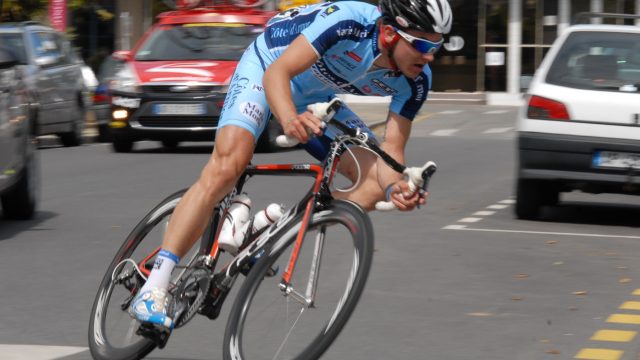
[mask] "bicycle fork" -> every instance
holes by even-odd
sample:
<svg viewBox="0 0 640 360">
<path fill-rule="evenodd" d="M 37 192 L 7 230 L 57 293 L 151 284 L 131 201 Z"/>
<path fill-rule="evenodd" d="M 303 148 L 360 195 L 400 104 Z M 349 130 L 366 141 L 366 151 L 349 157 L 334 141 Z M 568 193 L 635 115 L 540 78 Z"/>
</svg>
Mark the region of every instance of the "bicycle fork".
<svg viewBox="0 0 640 360">
<path fill-rule="evenodd" d="M 279 285 L 280 290 L 282 291 L 284 296 L 291 296 L 291 298 L 297 301 L 304 306 L 308 308 L 314 307 L 315 298 L 317 290 L 321 261 L 324 245 L 326 231 L 326 227 L 322 226 L 315 239 L 313 256 L 310 267 L 309 277 L 306 286 L 305 294 L 302 294 L 293 288 L 289 282 L 282 280 Z M 298 259 L 294 259 L 295 262 Z"/>
</svg>

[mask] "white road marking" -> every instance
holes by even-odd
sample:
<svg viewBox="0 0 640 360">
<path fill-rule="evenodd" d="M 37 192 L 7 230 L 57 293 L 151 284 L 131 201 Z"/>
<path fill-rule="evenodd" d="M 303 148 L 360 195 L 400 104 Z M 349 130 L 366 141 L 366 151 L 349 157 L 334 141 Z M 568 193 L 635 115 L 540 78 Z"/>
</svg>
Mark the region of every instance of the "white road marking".
<svg viewBox="0 0 640 360">
<path fill-rule="evenodd" d="M 502 114 L 507 113 L 510 111 L 508 110 L 493 110 L 489 111 L 483 112 L 483 114 Z"/>
<path fill-rule="evenodd" d="M 443 227 L 443 229 L 458 230 L 465 229 L 466 227 L 466 225 L 462 225 L 454 224 L 455 225 L 450 225 Z"/>
<path fill-rule="evenodd" d="M 495 211 L 478 211 L 474 213 L 473 216 L 489 216 L 495 214 Z"/>
<path fill-rule="evenodd" d="M 438 112 L 438 114 L 446 115 L 450 115 L 459 114 L 463 112 L 462 110 L 448 110 L 444 111 Z"/>
<path fill-rule="evenodd" d="M 487 206 L 487 209 L 498 210 L 504 209 L 508 207 L 508 205 L 496 204 L 492 204 L 494 205 Z"/>
<path fill-rule="evenodd" d="M 484 131 L 483 133 L 486 134 L 492 134 L 505 133 L 512 130 L 514 128 L 512 127 L 505 127 L 501 128 L 492 128 Z"/>
<path fill-rule="evenodd" d="M 497 203 L 502 204 L 509 204 L 509 205 L 517 203 L 515 199 L 504 199 L 506 200 L 502 200 Z"/>
<path fill-rule="evenodd" d="M 481 218 L 472 217 L 469 217 L 465 218 L 458 220 L 458 222 L 469 223 L 477 222 L 483 219 Z"/>
<path fill-rule="evenodd" d="M 53 346 L 27 345 L 16 345 L 0 344 L 0 353 L 3 360 L 52 360 L 86 351 L 89 349 L 85 347 Z"/>
<path fill-rule="evenodd" d="M 433 132 L 429 135 L 436 136 L 451 136 L 455 133 L 459 131 L 459 129 L 441 129 Z"/>
<path fill-rule="evenodd" d="M 542 235 L 567 236 L 591 237 L 612 238 L 637 239 L 640 239 L 640 236 L 624 235 L 597 234 L 577 233 L 552 232 L 532 231 L 500 229 L 468 228 L 465 226 L 448 225 L 442 229 L 457 230 L 466 230 L 471 231 L 492 232 L 515 233 Z"/>
</svg>

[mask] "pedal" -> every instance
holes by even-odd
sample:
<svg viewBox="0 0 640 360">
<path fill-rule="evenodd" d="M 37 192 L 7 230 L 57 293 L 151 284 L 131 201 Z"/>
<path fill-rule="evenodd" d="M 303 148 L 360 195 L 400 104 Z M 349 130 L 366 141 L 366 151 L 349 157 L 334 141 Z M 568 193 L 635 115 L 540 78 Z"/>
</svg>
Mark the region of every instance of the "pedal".
<svg viewBox="0 0 640 360">
<path fill-rule="evenodd" d="M 215 295 L 209 293 L 203 304 L 197 312 L 204 315 L 211 320 L 215 320 L 219 315 L 221 311 L 222 305 L 227 296 L 229 291 L 221 291 Z"/>
<path fill-rule="evenodd" d="M 165 328 L 159 327 L 155 325 L 146 323 L 142 323 L 136 332 L 137 335 L 141 336 L 150 340 L 156 344 L 160 349 L 164 348 L 170 336 L 171 332 Z"/>
</svg>

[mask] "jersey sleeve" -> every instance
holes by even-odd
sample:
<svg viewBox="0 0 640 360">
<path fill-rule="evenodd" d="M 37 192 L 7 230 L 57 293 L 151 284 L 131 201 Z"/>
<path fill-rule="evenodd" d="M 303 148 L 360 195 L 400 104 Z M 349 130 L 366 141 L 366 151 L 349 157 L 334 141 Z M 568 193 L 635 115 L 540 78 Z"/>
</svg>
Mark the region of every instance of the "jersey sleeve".
<svg viewBox="0 0 640 360">
<path fill-rule="evenodd" d="M 372 31 L 372 26 L 366 24 L 362 16 L 351 6 L 347 6 L 347 4 L 334 3 L 327 6 L 318 13 L 312 23 L 305 29 L 301 32 L 314 48 L 320 57 L 330 48 L 339 42 L 345 40 L 360 41 L 368 36 L 369 32 Z"/>
<path fill-rule="evenodd" d="M 398 114 L 410 120 L 413 120 L 426 100 L 431 84 L 431 71 L 427 66 L 422 74 L 414 79 L 406 78 L 408 85 L 405 91 L 395 95 L 392 98 L 390 106 L 390 111 Z"/>
</svg>

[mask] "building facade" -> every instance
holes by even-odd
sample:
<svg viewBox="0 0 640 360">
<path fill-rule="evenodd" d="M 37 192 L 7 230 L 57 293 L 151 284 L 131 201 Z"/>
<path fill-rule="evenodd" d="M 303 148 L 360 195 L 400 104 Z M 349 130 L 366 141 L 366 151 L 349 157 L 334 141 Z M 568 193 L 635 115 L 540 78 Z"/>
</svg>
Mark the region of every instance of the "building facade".
<svg viewBox="0 0 640 360">
<path fill-rule="evenodd" d="M 640 14 L 640 0 L 450 0 L 454 15 L 454 23 L 451 35 L 462 39 L 465 44 L 461 51 L 449 52 L 444 49 L 438 56 L 432 67 L 434 71 L 434 81 L 433 90 L 443 92 L 476 92 L 499 93 L 514 97 L 519 97 L 523 87 L 533 74 L 553 42 L 562 31 L 571 25 L 576 14 L 583 12 L 595 12 Z M 634 24 L 634 20 L 606 20 L 594 19 L 594 23 Z M 636 20 L 635 24 L 640 26 L 640 21 Z"/>
<path fill-rule="evenodd" d="M 523 87 L 533 74 L 558 34 L 570 25 L 575 15 L 581 12 L 596 12 L 640 14 L 640 0 L 449 0 L 454 14 L 454 25 L 447 44 L 436 57 L 432 67 L 434 74 L 433 91 L 455 93 L 494 93 L 509 97 L 519 97 Z M 117 0 L 116 49 L 130 48 L 152 22 L 156 14 L 167 8 L 161 5 L 167 1 L 145 0 L 137 1 Z M 634 20 L 608 20 L 603 23 L 634 24 Z M 445 50 L 461 44 L 465 44 L 459 51 Z M 636 20 L 635 24 L 640 26 L 640 21 Z M 370 0 L 369 3 L 378 3 L 374 0 Z"/>
</svg>

